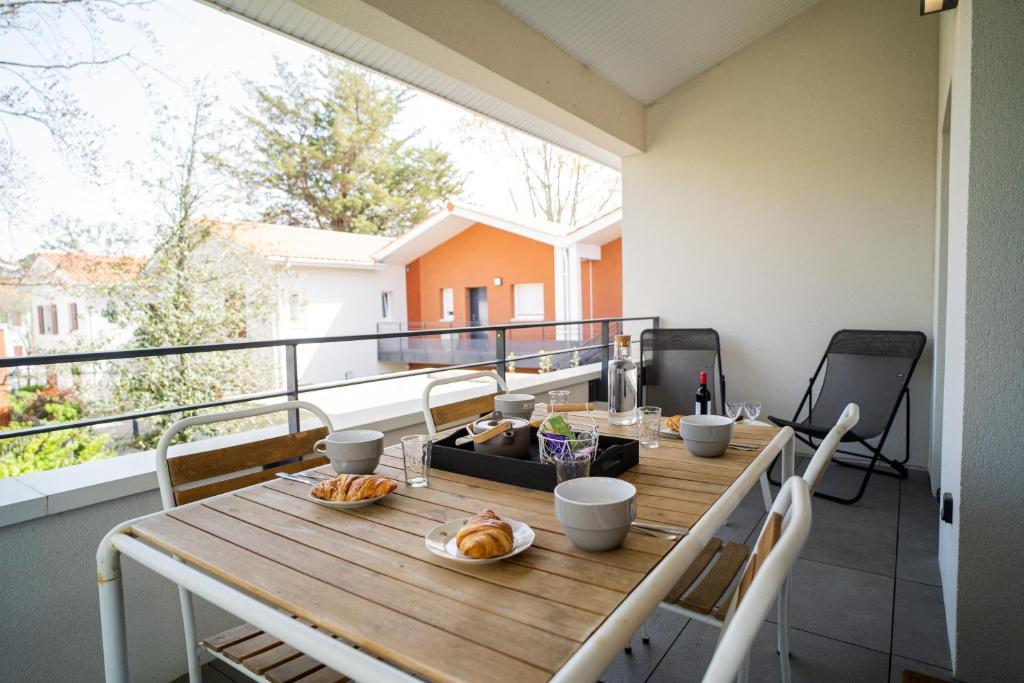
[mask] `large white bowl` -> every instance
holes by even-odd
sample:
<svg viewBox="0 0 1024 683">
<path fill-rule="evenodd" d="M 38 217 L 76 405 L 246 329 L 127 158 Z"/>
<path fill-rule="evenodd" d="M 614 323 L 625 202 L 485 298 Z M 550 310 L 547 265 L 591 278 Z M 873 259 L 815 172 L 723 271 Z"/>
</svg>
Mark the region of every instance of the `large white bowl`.
<svg viewBox="0 0 1024 683">
<path fill-rule="evenodd" d="M 636 489 L 632 484 L 618 479 L 605 477 L 585 477 L 563 481 L 554 489 L 555 505 L 555 514 L 566 535 L 575 546 L 588 551 L 603 551 L 618 547 L 625 540 L 636 514 Z"/>
<path fill-rule="evenodd" d="M 695 456 L 704 457 L 719 457 L 725 452 L 731 440 L 734 424 L 733 420 L 724 416 L 710 415 L 693 415 L 684 417 L 680 420 L 680 433 L 688 450 Z"/>
</svg>

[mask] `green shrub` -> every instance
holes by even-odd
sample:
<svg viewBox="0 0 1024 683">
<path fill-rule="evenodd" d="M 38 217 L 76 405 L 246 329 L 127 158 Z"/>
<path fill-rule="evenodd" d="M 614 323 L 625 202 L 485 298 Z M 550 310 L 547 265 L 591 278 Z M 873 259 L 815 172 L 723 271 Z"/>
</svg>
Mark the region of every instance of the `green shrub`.
<svg viewBox="0 0 1024 683">
<path fill-rule="evenodd" d="M 40 471 L 54 469 L 89 461 L 113 457 L 116 453 L 110 435 L 94 434 L 87 428 L 77 428 L 0 440 L 0 479 Z M 0 431 L 19 429 L 41 424 L 69 422 L 81 417 L 81 406 L 67 393 L 50 388 L 28 387 L 12 393 L 12 408 L 17 419 Z"/>
</svg>

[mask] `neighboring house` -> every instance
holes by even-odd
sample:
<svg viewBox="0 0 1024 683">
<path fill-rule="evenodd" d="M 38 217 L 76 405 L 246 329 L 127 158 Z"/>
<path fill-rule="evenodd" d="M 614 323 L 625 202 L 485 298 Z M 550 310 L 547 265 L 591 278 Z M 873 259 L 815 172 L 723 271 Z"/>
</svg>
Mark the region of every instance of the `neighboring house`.
<svg viewBox="0 0 1024 683">
<path fill-rule="evenodd" d="M 464 205 L 449 204 L 447 209 L 428 218 L 375 254 L 383 263 L 405 266 L 409 325 L 414 328 L 452 327 L 622 316 L 621 235 L 621 210 L 615 210 L 579 228 L 532 219 L 502 216 Z M 411 340 L 399 352 L 390 347 L 382 356 L 415 364 L 462 363 L 487 356 L 486 333 L 476 334 L 477 343 L 464 343 L 456 350 L 451 339 L 440 345 L 424 340 L 418 345 Z M 567 327 L 515 331 L 508 348 L 517 353 L 577 345 L 592 339 L 595 330 Z"/>
<path fill-rule="evenodd" d="M 404 267 L 378 261 L 372 256 L 390 242 L 392 238 L 307 228 L 246 222 L 209 222 L 213 234 L 261 256 L 281 270 L 278 283 L 281 293 L 278 309 L 271 317 L 268 330 L 254 324 L 248 329 L 251 338 L 288 338 L 334 336 L 373 333 L 382 321 L 404 322 L 406 318 L 406 293 Z M 300 384 L 332 382 L 405 368 L 379 362 L 376 341 L 339 344 L 300 345 L 297 354 Z"/>
<path fill-rule="evenodd" d="M 99 342 L 110 348 L 122 348 L 130 337 L 130 332 L 108 322 L 103 314 L 109 304 L 100 291 L 103 286 L 136 277 L 145 263 L 145 259 L 125 256 L 96 255 L 79 252 L 39 253 L 21 278 L 20 291 L 27 295 L 31 319 L 31 353 L 50 353 Z"/>
</svg>

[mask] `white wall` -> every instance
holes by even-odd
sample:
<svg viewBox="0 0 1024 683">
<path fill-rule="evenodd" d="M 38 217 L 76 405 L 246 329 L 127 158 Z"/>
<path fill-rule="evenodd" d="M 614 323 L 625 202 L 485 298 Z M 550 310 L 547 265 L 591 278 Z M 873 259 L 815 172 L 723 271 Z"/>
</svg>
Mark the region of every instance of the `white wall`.
<svg viewBox="0 0 1024 683">
<path fill-rule="evenodd" d="M 105 532 L 120 522 L 161 509 L 156 490 L 6 527 L 0 529 L 0 577 L 3 599 L 3 617 L 0 621 L 0 660 L 3 664 L 3 680 L 24 683 L 39 682 L 102 681 L 103 671 L 95 558 L 96 549 Z M 129 662 L 133 681 L 169 682 L 186 672 L 185 649 L 177 591 L 172 584 L 127 559 L 123 565 L 128 631 Z M 199 626 L 203 634 L 217 633 L 239 621 L 197 600 Z"/>
<path fill-rule="evenodd" d="M 952 112 L 950 142 L 949 248 L 943 430 L 942 487 L 955 498 L 953 525 L 940 526 L 940 566 L 956 677 L 968 681 L 1008 680 L 1024 668 L 1024 593 L 1021 589 L 1020 567 L 1024 565 L 1024 551 L 1019 530 L 1024 473 L 1021 445 L 1024 441 L 1024 304 L 1024 77 L 1024 7 L 1016 0 L 961 1 L 956 14 L 955 42 L 952 48 Z M 950 54 L 948 41 L 944 40 L 944 53 Z"/>
<path fill-rule="evenodd" d="M 766 413 L 790 417 L 830 336 L 840 328 L 930 330 L 932 322 L 932 267 L 936 117 L 937 23 L 920 19 L 916 4 L 878 0 L 824 0 L 786 25 L 669 94 L 647 110 L 647 153 L 624 159 L 623 264 L 626 315 L 654 313 L 662 316 L 662 327 L 714 327 L 720 332 L 730 397 L 761 399 Z M 923 467 L 927 462 L 931 357 L 928 348 L 913 382 L 912 465 Z M 890 436 L 891 453 L 902 456 L 902 426 Z"/>
<path fill-rule="evenodd" d="M 406 321 L 406 293 L 404 266 L 386 266 L 382 268 L 345 268 L 291 265 L 283 281 L 284 303 L 279 314 L 275 336 L 279 338 L 330 336 L 372 333 L 377 331 L 377 323 L 382 320 L 381 292 L 392 291 L 392 321 Z M 377 362 L 377 342 L 352 342 L 354 343 L 301 346 L 298 352 L 300 383 L 314 383 L 344 380 L 348 371 L 355 377 L 373 375 L 386 370 Z M 298 296 L 298 310 L 292 310 L 292 293 Z"/>
</svg>

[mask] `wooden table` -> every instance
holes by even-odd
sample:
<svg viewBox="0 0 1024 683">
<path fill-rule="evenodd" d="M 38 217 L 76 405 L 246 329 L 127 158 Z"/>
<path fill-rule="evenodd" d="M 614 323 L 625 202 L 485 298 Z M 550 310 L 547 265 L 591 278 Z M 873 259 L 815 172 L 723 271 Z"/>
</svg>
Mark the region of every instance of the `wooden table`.
<svg viewBox="0 0 1024 683">
<path fill-rule="evenodd" d="M 307 500 L 307 485 L 283 480 L 268 482 L 128 522 L 108 534 L 110 560 L 100 547 L 101 588 L 105 563 L 116 565 L 117 552 L 124 553 L 324 662 L 310 647 L 326 650 L 324 635 L 336 636 L 360 649 L 326 664 L 351 675 L 365 678 L 378 658 L 415 675 L 438 681 L 546 681 L 559 672 L 681 541 L 667 541 L 631 531 L 622 548 L 598 554 L 579 550 L 566 539 L 554 515 L 552 494 L 433 469 L 429 488 L 410 488 L 401 483 L 395 494 L 369 507 L 338 512 Z M 679 440 L 662 439 L 660 449 L 641 449 L 639 464 L 621 477 L 637 486 L 637 519 L 692 528 L 684 541 L 698 551 L 726 518 L 697 523 L 728 491 L 732 507 L 750 488 L 760 472 L 747 472 L 757 457 L 760 471 L 783 450 L 778 428 L 736 425 L 734 441 L 774 447 L 774 452 L 730 449 L 719 459 L 693 457 Z M 430 554 L 423 536 L 438 523 L 486 509 L 527 523 L 537 532 L 534 547 L 508 561 L 487 565 L 456 564 Z M 119 661 L 124 661 L 123 623 L 116 625 L 119 597 L 102 598 L 108 680 L 119 680 Z M 378 472 L 403 482 L 400 447 L 387 447 Z M 623 612 L 634 629 L 656 605 L 658 596 L 643 596 L 643 614 L 634 606 Z M 601 433 L 635 436 L 637 427 L 610 426 L 602 413 L 596 415 Z M 299 618 L 279 624 L 255 603 L 264 603 Z M 157 555 L 185 560 L 168 564 Z M 609 644 L 593 651 L 605 657 Z M 613 639 L 627 627 L 619 623 Z"/>
</svg>

